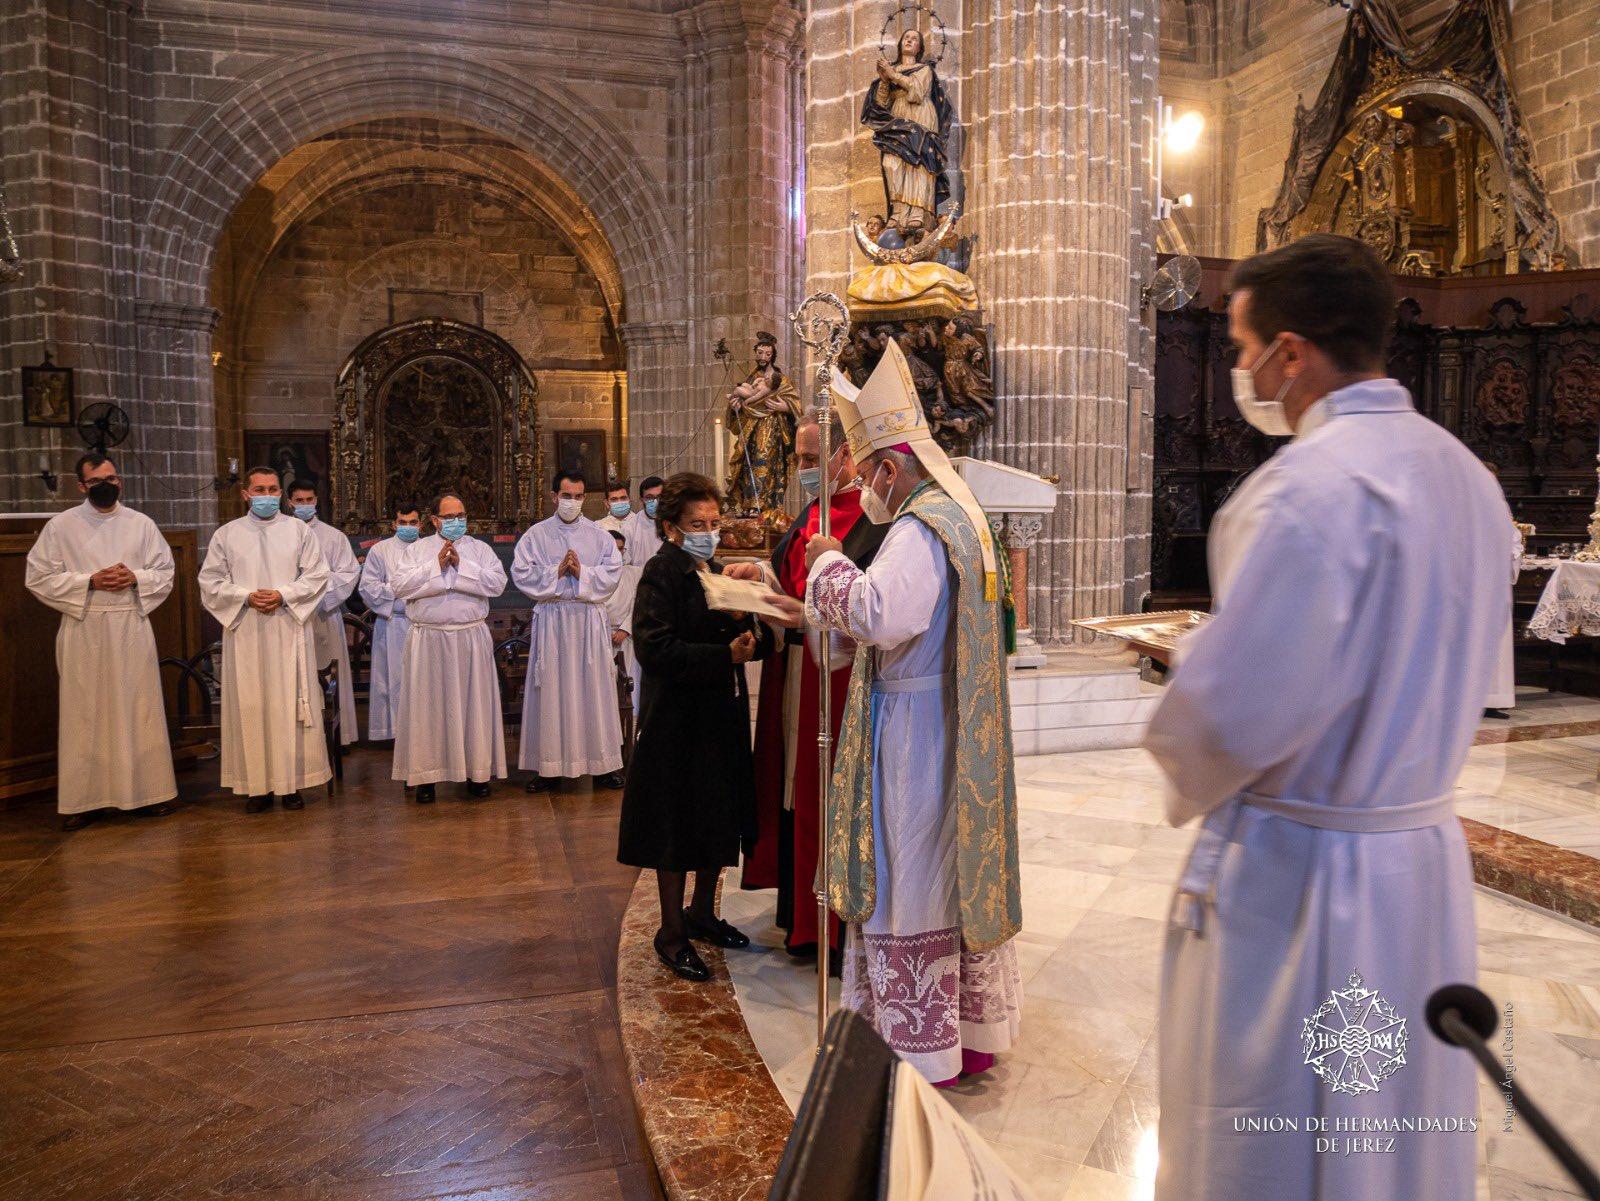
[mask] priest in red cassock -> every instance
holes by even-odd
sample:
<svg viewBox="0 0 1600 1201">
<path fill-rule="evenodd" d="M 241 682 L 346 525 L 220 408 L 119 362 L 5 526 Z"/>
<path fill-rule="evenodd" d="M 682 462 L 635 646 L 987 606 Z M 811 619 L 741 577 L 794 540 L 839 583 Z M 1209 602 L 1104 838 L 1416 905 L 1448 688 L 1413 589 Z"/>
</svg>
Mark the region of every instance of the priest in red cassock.
<svg viewBox="0 0 1600 1201">
<path fill-rule="evenodd" d="M 814 890 L 818 842 L 818 703 L 820 640 L 814 631 L 778 630 L 785 639 L 784 651 L 763 663 L 755 740 L 757 836 L 745 855 L 741 886 L 748 889 L 778 888 L 777 922 L 786 932 L 785 947 L 792 955 L 815 953 L 817 938 L 817 905 Z M 769 564 L 730 566 L 729 574 L 764 579 L 772 588 L 798 600 L 803 599 L 807 575 L 804 547 L 819 530 L 820 431 L 813 417 L 796 429 L 796 455 L 801 483 L 812 498 L 777 547 Z M 863 518 L 855 464 L 842 440 L 830 463 L 831 534 L 842 541 L 844 553 L 861 569 L 870 563 L 889 527 Z M 851 655 L 834 651 L 832 717 L 836 739 L 850 678 Z M 832 924 L 833 946 L 841 945 L 836 918 Z"/>
</svg>

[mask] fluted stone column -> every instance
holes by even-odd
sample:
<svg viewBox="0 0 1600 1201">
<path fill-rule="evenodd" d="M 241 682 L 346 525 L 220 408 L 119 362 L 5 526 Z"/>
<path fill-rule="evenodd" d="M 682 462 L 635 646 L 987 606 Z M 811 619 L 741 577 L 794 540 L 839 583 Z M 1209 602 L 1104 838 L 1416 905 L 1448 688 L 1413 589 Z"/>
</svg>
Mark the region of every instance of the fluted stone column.
<svg viewBox="0 0 1600 1201">
<path fill-rule="evenodd" d="M 1142 0 L 985 0 L 967 5 L 969 196 L 973 227 L 980 240 L 973 271 L 994 329 L 999 420 L 978 453 L 1060 480 L 1060 501 L 1031 551 L 1031 624 L 1042 643 L 1071 639 L 1070 619 L 1131 609 L 1148 566 L 1147 474 L 1142 433 L 1144 339 L 1137 318 L 1137 289 L 1148 271 L 1147 127 L 1154 105 L 1153 13 L 1141 10 Z"/>
<path fill-rule="evenodd" d="M 962 160 L 967 190 L 965 230 L 979 235 L 972 271 L 992 333 L 999 421 L 974 453 L 1059 479 L 1060 505 L 1044 525 L 1031 551 L 1028 597 L 1032 628 L 1041 644 L 1072 640 L 1071 618 L 1135 609 L 1148 585 L 1150 340 L 1137 307 L 1139 290 L 1153 269 L 1149 146 L 1156 100 L 1156 16 L 1150 0 L 966 0 L 938 7 L 951 32 L 951 45 L 939 67 L 965 132 Z M 882 211 L 877 154 L 857 121 L 862 92 L 871 80 L 883 12 L 841 0 L 814 0 L 808 9 L 808 285 L 842 288 L 850 271 L 865 265 L 851 252 L 845 224 L 849 210 Z"/>
<path fill-rule="evenodd" d="M 699 414 L 692 408 L 674 400 L 682 395 L 687 328 L 685 321 L 627 322 L 617 329 L 624 348 L 627 373 L 629 468 L 636 480 L 648 475 L 679 469 L 703 469 L 703 464 L 686 462 L 671 466 L 668 460 L 690 447 Z"/>
<path fill-rule="evenodd" d="M 219 521 L 218 500 L 210 484 L 219 472 L 216 447 L 212 337 L 221 313 L 211 306 L 140 300 L 136 309 L 140 386 L 138 396 L 126 403 L 137 438 L 136 458 L 124 464 L 128 500 L 163 525 L 198 528 L 203 541 Z M 223 510 L 233 516 L 243 509 L 237 503 Z"/>
<path fill-rule="evenodd" d="M 800 176 L 799 78 L 802 17 L 786 0 L 705 0 L 677 15 L 686 54 L 684 160 L 688 221 L 683 389 L 659 414 L 630 380 L 630 428 L 637 431 L 634 474 L 663 468 L 644 448 L 651 443 L 670 456 L 672 469 L 695 469 L 715 475 L 711 411 L 726 388 L 726 373 L 711 353 L 717 340 L 725 338 L 737 364 L 749 362 L 755 330 L 767 329 L 779 336 L 781 365 L 793 375 L 800 369 L 786 318 L 800 298 L 800 252 L 796 198 Z M 689 422 L 682 434 L 660 440 L 653 426 L 659 415 L 668 427 Z"/>
</svg>

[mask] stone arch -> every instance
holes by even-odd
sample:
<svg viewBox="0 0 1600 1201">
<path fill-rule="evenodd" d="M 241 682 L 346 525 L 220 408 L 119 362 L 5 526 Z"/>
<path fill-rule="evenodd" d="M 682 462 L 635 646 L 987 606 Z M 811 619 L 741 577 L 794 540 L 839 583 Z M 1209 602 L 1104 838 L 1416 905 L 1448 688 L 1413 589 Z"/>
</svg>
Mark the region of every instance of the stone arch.
<svg viewBox="0 0 1600 1201">
<path fill-rule="evenodd" d="M 499 135 L 535 159 L 559 165 L 562 176 L 595 217 L 615 253 L 631 317 L 660 321 L 674 316 L 666 281 L 677 277 L 678 246 L 659 187 L 642 170 L 625 140 L 561 89 L 510 75 L 496 66 L 461 55 L 407 48 L 388 50 L 332 51 L 301 54 L 276 61 L 247 78 L 168 155 L 164 174 L 145 222 L 139 257 L 140 274 L 155 291 L 146 301 L 202 306 L 207 302 L 210 272 L 220 232 L 239 199 L 275 162 L 308 139 L 355 122 L 399 115 L 443 117 Z"/>
</svg>

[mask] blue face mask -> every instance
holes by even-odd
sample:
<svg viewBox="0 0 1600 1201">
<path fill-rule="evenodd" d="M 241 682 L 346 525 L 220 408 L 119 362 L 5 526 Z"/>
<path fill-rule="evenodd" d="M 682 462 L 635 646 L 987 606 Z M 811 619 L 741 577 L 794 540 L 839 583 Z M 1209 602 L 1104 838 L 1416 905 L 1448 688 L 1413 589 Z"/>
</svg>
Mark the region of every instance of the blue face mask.
<svg viewBox="0 0 1600 1201">
<path fill-rule="evenodd" d="M 467 520 L 465 516 L 457 516 L 443 519 L 440 526 L 440 534 L 448 541 L 455 541 L 466 535 L 467 529 Z"/>
<path fill-rule="evenodd" d="M 316 507 L 313 503 L 312 505 L 298 505 L 294 506 L 294 515 L 301 520 L 309 522 L 316 514 Z"/>
<path fill-rule="evenodd" d="M 631 513 L 631 505 L 627 500 L 612 502 L 609 506 L 609 510 L 612 516 L 618 519 L 626 518 Z"/>
<path fill-rule="evenodd" d="M 720 531 L 711 531 L 707 532 L 684 532 L 682 548 L 698 561 L 706 561 L 712 558 L 720 542 Z"/>
<path fill-rule="evenodd" d="M 649 498 L 644 501 L 644 511 L 647 517 L 653 520 L 657 515 L 658 498 Z"/>
<path fill-rule="evenodd" d="M 268 495 L 255 495 L 250 498 L 250 508 L 253 515 L 259 519 L 269 519 L 277 515 L 281 510 L 280 497 Z"/>
<path fill-rule="evenodd" d="M 799 482 L 804 490 L 809 494 L 816 495 L 820 489 L 821 467 L 812 467 L 810 468 L 801 468 L 798 473 Z"/>
<path fill-rule="evenodd" d="M 420 535 L 420 530 L 417 526 L 397 525 L 395 531 L 397 538 L 404 543 L 408 544 L 417 541 Z"/>
</svg>

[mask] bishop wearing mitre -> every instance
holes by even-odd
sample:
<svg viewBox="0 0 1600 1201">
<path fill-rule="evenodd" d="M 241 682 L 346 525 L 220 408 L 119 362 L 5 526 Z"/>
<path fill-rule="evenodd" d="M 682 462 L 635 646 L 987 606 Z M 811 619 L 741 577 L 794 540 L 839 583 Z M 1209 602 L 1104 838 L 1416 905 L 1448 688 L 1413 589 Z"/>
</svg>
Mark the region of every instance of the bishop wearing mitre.
<svg viewBox="0 0 1600 1201">
<path fill-rule="evenodd" d="M 93 451 L 77 463 L 78 486 L 85 503 L 50 518 L 27 556 L 25 583 L 34 597 L 63 614 L 57 637 L 57 661 L 60 676 L 58 802 L 64 829 L 78 829 L 104 808 L 165 813 L 176 793 L 155 642 L 148 618 L 173 589 L 174 566 L 170 550 L 152 520 L 120 504 L 121 482 L 114 461 Z"/>
<path fill-rule="evenodd" d="M 329 571 L 328 586 L 320 601 L 313 625 L 319 671 L 335 665 L 339 706 L 339 742 L 348 746 L 359 738 L 353 678 L 345 632 L 344 607 L 360 580 L 361 568 L 346 536 L 341 530 L 320 520 L 317 515 L 318 495 L 315 481 L 297 479 L 291 486 L 289 498 L 294 516 L 305 522 L 316 539 Z"/>
<path fill-rule="evenodd" d="M 1016 799 L 1006 673 L 1002 577 L 986 515 L 930 434 L 904 355 L 893 341 L 860 391 L 836 371 L 832 384 L 842 425 L 860 473 L 863 514 L 890 529 L 865 570 L 851 561 L 836 538 L 810 538 L 803 618 L 809 625 L 845 636 L 857 647 L 834 768 L 830 822 L 825 841 L 829 906 L 846 924 L 841 1002 L 866 1016 L 894 1051 L 937 1085 L 986 1069 L 1018 1036 L 1022 989 L 1013 940 L 1021 925 Z M 775 595 L 773 602 L 798 620 L 796 602 Z"/>
<path fill-rule="evenodd" d="M 304 808 L 298 790 L 327 782 L 331 774 L 321 722 L 322 702 L 318 687 L 313 622 L 328 581 L 328 569 L 315 537 L 305 523 L 282 512 L 280 478 L 272 467 L 257 467 L 247 471 L 242 490 L 250 512 L 220 527 L 210 540 L 199 576 L 202 603 L 223 627 L 221 786 L 247 797 L 246 812 L 264 812 L 278 796 L 286 810 Z"/>
</svg>

